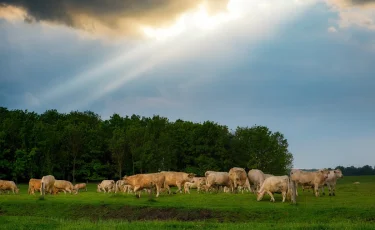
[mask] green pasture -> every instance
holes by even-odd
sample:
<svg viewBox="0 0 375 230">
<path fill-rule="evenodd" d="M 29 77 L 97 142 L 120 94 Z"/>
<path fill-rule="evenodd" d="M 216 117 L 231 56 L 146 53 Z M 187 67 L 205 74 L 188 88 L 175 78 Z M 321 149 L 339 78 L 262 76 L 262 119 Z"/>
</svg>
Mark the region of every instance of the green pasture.
<svg viewBox="0 0 375 230">
<path fill-rule="evenodd" d="M 81 192 L 77 195 L 61 194 L 53 196 L 49 195 L 43 200 L 37 195 L 27 195 L 27 184 L 19 185 L 20 191 L 18 195 L 0 195 L 0 229 L 178 229 L 282 229 L 375 229 L 375 176 L 361 176 L 359 177 L 345 177 L 338 182 L 335 197 L 327 196 L 315 197 L 312 192 L 303 192 L 300 188 L 296 206 L 289 203 L 281 203 L 281 195 L 276 194 L 276 203 L 271 203 L 267 194 L 260 203 L 256 201 L 256 196 L 250 193 L 238 194 L 216 193 L 199 194 L 194 191 L 189 194 L 162 194 L 156 198 L 143 193 L 140 199 L 131 194 L 112 194 L 96 193 L 96 184 L 89 184 L 88 192 Z M 359 180 L 358 186 L 352 183 Z"/>
</svg>

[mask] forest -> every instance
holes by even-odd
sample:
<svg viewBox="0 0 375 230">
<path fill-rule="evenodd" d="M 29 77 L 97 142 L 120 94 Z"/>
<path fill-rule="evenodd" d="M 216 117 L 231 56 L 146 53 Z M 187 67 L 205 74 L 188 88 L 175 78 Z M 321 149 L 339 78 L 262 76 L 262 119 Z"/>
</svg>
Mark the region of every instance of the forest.
<svg viewBox="0 0 375 230">
<path fill-rule="evenodd" d="M 122 117 L 118 114 L 113 114 L 109 119 L 104 120 L 97 114 L 92 111 L 61 113 L 56 110 L 48 110 L 41 114 L 24 110 L 10 110 L 0 106 L 0 179 L 13 180 L 17 182 L 25 182 L 32 178 L 40 178 L 44 175 L 53 174 L 56 178 L 74 181 L 95 181 L 105 179 L 117 179 L 127 175 L 156 172 L 164 170 L 183 171 L 203 175 L 206 170 L 228 171 L 232 167 L 256 168 L 272 174 L 285 174 L 292 167 L 293 155 L 288 150 L 288 141 L 281 132 L 273 132 L 264 126 L 238 127 L 233 132 L 226 126 L 210 121 L 198 123 L 179 119 L 173 122 L 164 117 L 156 115 L 152 117 L 143 117 L 136 115 Z"/>
</svg>

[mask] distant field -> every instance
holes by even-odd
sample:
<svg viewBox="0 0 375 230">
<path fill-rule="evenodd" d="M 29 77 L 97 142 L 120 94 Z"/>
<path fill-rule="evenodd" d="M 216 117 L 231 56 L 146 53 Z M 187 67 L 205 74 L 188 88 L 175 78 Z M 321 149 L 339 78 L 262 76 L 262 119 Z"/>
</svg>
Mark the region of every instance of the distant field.
<svg viewBox="0 0 375 230">
<path fill-rule="evenodd" d="M 298 229 L 375 229 L 375 176 L 362 176 L 360 177 L 345 177 L 338 182 L 336 197 L 324 196 L 316 198 L 311 192 L 303 192 L 299 190 L 298 204 L 281 203 L 281 195 L 275 195 L 276 203 L 269 202 L 269 196 L 265 195 L 263 201 L 257 202 L 255 194 L 227 194 L 223 193 L 211 194 L 199 194 L 194 191 L 190 194 L 175 194 L 171 195 L 163 194 L 158 198 L 151 199 L 145 194 L 139 199 L 132 195 L 119 195 L 96 193 L 95 184 L 89 184 L 89 192 L 81 192 L 77 195 L 61 194 L 54 196 L 46 196 L 46 200 L 39 200 L 39 195 L 33 196 L 27 194 L 27 185 L 20 185 L 20 195 L 0 195 L 0 229 L 111 229 L 115 228 L 128 229 L 174 229 L 178 228 L 191 229 Z M 360 185 L 353 185 L 354 181 L 359 181 Z"/>
</svg>

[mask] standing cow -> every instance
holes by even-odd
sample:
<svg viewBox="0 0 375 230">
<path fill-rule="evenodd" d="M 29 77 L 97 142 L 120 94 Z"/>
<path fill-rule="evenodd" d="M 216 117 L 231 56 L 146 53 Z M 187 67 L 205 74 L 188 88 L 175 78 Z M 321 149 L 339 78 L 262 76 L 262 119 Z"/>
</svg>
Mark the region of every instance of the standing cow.
<svg viewBox="0 0 375 230">
<path fill-rule="evenodd" d="M 312 172 L 308 172 L 297 169 L 293 169 L 290 174 L 291 180 L 295 182 L 297 187 L 299 185 L 298 184 L 314 186 L 315 196 L 319 197 L 319 188 L 324 185 L 326 178 L 327 180 L 328 174 L 328 170 L 320 170 Z M 296 194 L 298 197 L 298 192 Z"/>
<path fill-rule="evenodd" d="M 246 186 L 246 182 L 248 179 L 246 172 L 243 168 L 235 167 L 229 170 L 230 189 L 231 189 L 232 192 L 237 191 L 239 185 L 240 186 L 244 187 Z"/>
<path fill-rule="evenodd" d="M 41 180 L 41 187 L 40 192 L 41 190 L 41 195 L 43 196 L 47 193 L 53 194 L 54 189 L 55 177 L 52 175 L 45 175 L 47 176 L 43 176 Z"/>
<path fill-rule="evenodd" d="M 165 176 L 165 186 L 168 191 L 169 195 L 171 193 L 170 188 L 171 186 L 175 186 L 179 189 L 176 191 L 182 193 L 182 187 L 185 183 L 186 182 L 193 182 L 193 178 L 195 177 L 195 174 L 191 173 L 180 172 L 168 171 L 161 171 L 160 173 L 164 174 Z"/>
<path fill-rule="evenodd" d="M 29 183 L 28 194 L 32 194 L 35 195 L 35 191 L 40 191 L 41 187 L 41 179 L 30 178 Z"/>
<path fill-rule="evenodd" d="M 252 184 L 254 188 L 254 190 L 253 188 L 254 193 L 258 191 L 260 191 L 259 190 L 265 179 L 265 175 L 264 174 L 261 170 L 257 169 L 250 169 L 248 173 L 248 178 L 251 186 Z"/>
<path fill-rule="evenodd" d="M 219 190 L 219 187 L 222 186 L 226 186 L 229 188 L 231 187 L 231 183 L 229 177 L 229 173 L 227 172 L 211 172 L 207 175 L 206 179 L 206 183 L 207 187 L 206 188 L 208 192 L 212 187 L 218 188 L 216 189 Z"/>
<path fill-rule="evenodd" d="M 115 192 L 115 181 L 113 180 L 104 180 L 99 184 L 97 186 L 97 192 L 105 191 L 104 192 L 104 193 L 109 192 L 107 193 L 111 192 Z"/>
<path fill-rule="evenodd" d="M 150 189 L 154 187 L 156 187 L 156 197 L 158 197 L 160 192 L 164 185 L 166 176 L 162 173 L 150 173 L 146 174 L 138 174 L 130 176 L 124 176 L 123 179 L 126 185 L 131 185 L 135 194 L 138 190 L 138 196 L 139 198 L 141 194 L 141 190 L 145 188 Z"/>
<path fill-rule="evenodd" d="M 341 170 L 339 169 L 334 169 L 336 170 L 331 170 L 329 171 L 327 179 L 326 179 L 324 184 L 322 187 L 323 196 L 325 194 L 324 191 L 324 185 L 327 185 L 327 186 L 329 190 L 329 196 L 335 196 L 335 191 L 337 179 L 343 178 L 343 175 Z"/>
</svg>

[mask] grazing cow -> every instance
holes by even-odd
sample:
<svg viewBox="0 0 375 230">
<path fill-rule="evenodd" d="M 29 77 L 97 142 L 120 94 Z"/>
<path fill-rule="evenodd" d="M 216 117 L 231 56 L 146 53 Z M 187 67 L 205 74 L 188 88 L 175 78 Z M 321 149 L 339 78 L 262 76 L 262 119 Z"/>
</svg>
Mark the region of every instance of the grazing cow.
<svg viewBox="0 0 375 230">
<path fill-rule="evenodd" d="M 118 180 L 117 182 L 116 180 L 115 187 L 115 193 L 120 192 L 125 192 L 125 188 L 124 185 L 125 187 L 125 182 L 122 180 Z"/>
<path fill-rule="evenodd" d="M 97 192 L 105 191 L 104 192 L 104 193 L 109 192 L 107 193 L 111 192 L 114 192 L 115 190 L 115 181 L 113 180 L 103 180 L 102 182 L 97 185 Z"/>
<path fill-rule="evenodd" d="M 62 191 L 63 191 L 65 195 L 67 191 L 68 192 L 71 194 L 73 193 L 71 192 L 75 192 L 76 195 L 78 192 L 79 191 L 75 190 L 73 185 L 70 181 L 62 180 L 55 180 L 54 186 L 57 190 Z"/>
<path fill-rule="evenodd" d="M 40 191 L 41 185 L 41 179 L 30 178 L 29 183 L 28 194 L 32 194 L 35 195 L 35 191 Z"/>
<path fill-rule="evenodd" d="M 218 188 L 220 186 L 226 186 L 230 188 L 231 187 L 231 183 L 229 177 L 229 173 L 227 172 L 210 172 L 206 178 L 207 191 L 208 191 L 212 188 L 210 187 L 214 187 Z"/>
<path fill-rule="evenodd" d="M 200 192 L 202 185 L 205 185 L 206 183 L 206 177 L 193 177 L 192 183 L 195 185 L 189 187 L 192 188 L 196 188 L 198 193 L 199 192 Z"/>
<path fill-rule="evenodd" d="M 269 194 L 272 202 L 276 202 L 274 198 L 273 193 L 282 193 L 282 198 L 283 196 L 282 202 L 285 202 L 285 200 L 290 189 L 289 188 L 289 177 L 287 176 L 273 176 L 265 179 L 260 188 L 258 192 L 257 199 L 257 201 L 259 201 L 263 198 L 264 194 L 265 193 Z"/>
<path fill-rule="evenodd" d="M 47 176 L 43 176 L 41 180 L 41 187 L 40 192 L 41 190 L 41 195 L 43 196 L 47 193 L 53 194 L 53 190 L 55 181 L 55 177 L 52 175 L 45 175 Z"/>
<path fill-rule="evenodd" d="M 195 177 L 195 174 L 191 173 L 180 172 L 168 171 L 162 171 L 159 173 L 161 173 L 165 175 L 165 185 L 164 185 L 168 191 L 169 194 L 171 194 L 170 187 L 173 186 L 177 186 L 178 190 L 176 191 L 182 193 L 182 186 L 183 186 L 185 182 L 192 182 L 194 177 Z"/>
<path fill-rule="evenodd" d="M 248 173 L 248 178 L 251 186 L 252 184 L 254 188 L 255 187 L 253 190 L 254 193 L 258 191 L 260 191 L 259 190 L 265 179 L 265 175 L 264 174 L 261 170 L 257 169 L 250 169 Z"/>
<path fill-rule="evenodd" d="M 343 175 L 341 170 L 339 169 L 334 169 L 336 170 L 331 170 L 329 171 L 327 179 L 325 181 L 324 185 L 328 185 L 327 186 L 329 190 L 329 196 L 335 196 L 335 191 L 337 179 L 343 178 Z M 322 186 L 322 190 L 324 196 L 325 193 L 324 192 L 324 186 Z"/>
<path fill-rule="evenodd" d="M 123 179 L 124 180 L 126 185 L 131 185 L 135 194 L 138 190 L 138 197 L 140 197 L 141 191 L 142 189 L 147 188 L 152 189 L 150 188 L 156 187 L 156 197 L 158 197 L 160 192 L 164 185 L 166 177 L 164 173 L 150 173 L 146 174 L 138 174 L 130 176 L 124 176 Z"/>
<path fill-rule="evenodd" d="M 312 172 L 308 172 L 294 169 L 290 172 L 291 180 L 295 182 L 298 187 L 298 184 L 314 186 L 315 196 L 319 197 L 319 187 L 323 186 L 328 176 L 328 170 L 320 170 Z M 298 193 L 295 194 L 298 196 Z"/>
<path fill-rule="evenodd" d="M 12 190 L 13 194 L 18 194 L 19 192 L 19 190 L 14 181 L 2 180 L 0 180 L 0 191 L 8 191 L 8 194 L 10 190 L 11 192 Z"/>
<path fill-rule="evenodd" d="M 237 191 L 239 185 L 240 186 L 246 186 L 246 182 L 248 179 L 246 172 L 243 168 L 235 167 L 229 170 L 230 189 L 231 189 L 232 192 Z"/>
<path fill-rule="evenodd" d="M 75 184 L 74 186 L 74 190 L 78 192 L 76 193 L 78 193 L 80 189 L 85 189 L 85 191 L 87 191 L 87 187 L 86 183 L 78 183 L 80 184 Z"/>
<path fill-rule="evenodd" d="M 244 191 L 252 192 L 252 191 L 248 178 L 246 178 L 246 180 L 245 185 L 241 186 L 238 186 L 238 191 L 241 191 L 243 195 Z"/>
</svg>

